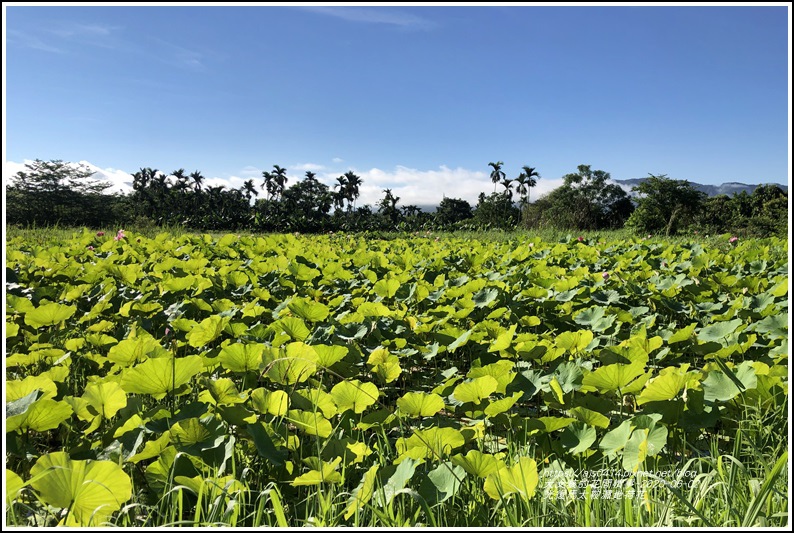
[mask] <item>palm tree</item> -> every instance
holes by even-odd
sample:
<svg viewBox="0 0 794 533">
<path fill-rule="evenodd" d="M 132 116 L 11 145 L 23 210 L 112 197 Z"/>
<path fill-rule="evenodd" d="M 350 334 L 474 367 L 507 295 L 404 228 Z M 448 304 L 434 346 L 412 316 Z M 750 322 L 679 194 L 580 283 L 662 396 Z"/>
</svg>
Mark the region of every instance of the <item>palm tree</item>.
<svg viewBox="0 0 794 533">
<path fill-rule="evenodd" d="M 359 190 L 359 186 L 363 183 L 360 177 L 356 175 L 353 171 L 349 171 L 344 174 L 344 176 L 346 179 L 346 190 L 348 200 L 352 202 L 354 209 L 355 207 L 355 200 L 360 196 Z"/>
<path fill-rule="evenodd" d="M 512 180 L 505 178 L 499 183 L 506 188 L 505 189 L 504 193 L 506 197 L 507 195 L 512 203 L 512 197 L 513 193 L 512 188 L 513 184 L 513 180 Z"/>
<path fill-rule="evenodd" d="M 279 199 L 285 189 L 286 184 L 288 180 L 286 173 L 286 168 L 283 168 L 278 165 L 274 165 L 275 172 L 273 174 L 273 180 L 276 186 L 276 192 Z"/>
<path fill-rule="evenodd" d="M 261 188 L 266 190 L 267 194 L 266 199 L 269 200 L 271 196 L 274 192 L 274 177 L 272 173 L 268 171 L 263 171 L 262 174 L 264 180 L 261 186 Z"/>
<path fill-rule="evenodd" d="M 506 175 L 501 169 L 502 165 L 505 164 L 501 161 L 495 162 L 497 163 L 491 162 L 489 164 L 493 169 L 490 175 L 490 178 L 494 184 L 494 192 L 496 192 L 496 186 L 500 181 L 506 177 Z"/>
<path fill-rule="evenodd" d="M 350 211 L 350 200 L 348 196 L 349 188 L 347 174 L 335 178 L 338 183 L 332 187 L 335 188 L 339 188 L 334 197 L 334 202 L 337 207 L 341 208 L 346 200 L 348 203 L 348 211 Z"/>
<path fill-rule="evenodd" d="M 199 192 L 205 179 L 201 173 L 197 170 L 192 173 L 188 176 L 193 180 L 194 191 Z"/>
<path fill-rule="evenodd" d="M 251 196 L 258 196 L 258 192 L 254 185 L 253 178 L 245 181 L 243 185 L 242 190 L 247 200 L 250 202 Z"/>
<path fill-rule="evenodd" d="M 518 179 L 527 195 L 525 200 L 523 201 L 524 205 L 529 203 L 529 193 L 532 187 L 536 186 L 537 182 L 536 178 L 540 178 L 539 172 L 538 174 L 535 168 L 524 165 Z M 519 193 L 523 195 L 520 188 Z"/>
</svg>

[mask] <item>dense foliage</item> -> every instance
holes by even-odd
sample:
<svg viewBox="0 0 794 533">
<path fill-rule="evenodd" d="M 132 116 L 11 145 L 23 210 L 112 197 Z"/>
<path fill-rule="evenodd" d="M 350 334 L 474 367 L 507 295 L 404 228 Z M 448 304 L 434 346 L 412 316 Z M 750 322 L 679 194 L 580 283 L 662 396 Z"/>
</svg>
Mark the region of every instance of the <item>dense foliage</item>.
<svg viewBox="0 0 794 533">
<path fill-rule="evenodd" d="M 272 171 L 263 171 L 260 185 L 249 179 L 238 189 L 205 185 L 205 178 L 198 170 L 188 174 L 181 168 L 169 174 L 147 167 L 134 173 L 131 195 L 103 195 L 109 184 L 92 182 L 88 169 L 73 167 L 61 161 L 39 161 L 29 164 L 8 188 L 6 223 L 21 227 L 60 225 L 70 227 L 181 227 L 195 230 L 322 233 L 334 231 L 402 231 L 476 229 L 552 228 L 581 231 L 627 227 L 639 233 L 674 235 L 681 232 L 727 233 L 762 236 L 786 234 L 789 202 L 785 192 L 775 186 L 759 186 L 752 194 L 707 198 L 687 182 L 654 175 L 633 189 L 638 195 L 633 199 L 602 170 L 592 170 L 589 165 L 580 165 L 575 173 L 565 175 L 563 185 L 531 203 L 530 194 L 540 176 L 534 167 L 525 166 L 515 179 L 507 178 L 500 162 L 490 162 L 493 193 L 481 193 L 474 209 L 462 199 L 445 198 L 432 214 L 412 205 L 403 205 L 391 189 L 383 189 L 384 196 L 373 206 L 356 206 L 362 179 L 351 170 L 340 176 L 332 188 L 319 181 L 312 171 L 290 185 L 286 168 L 274 165 Z"/>
<path fill-rule="evenodd" d="M 523 237 L 492 241 L 415 237 L 378 240 L 352 236 L 156 235 L 83 232 L 55 243 L 15 237 L 6 244 L 6 484 L 9 525 L 212 525 L 351 526 L 638 525 L 781 525 L 786 524 L 788 403 L 788 242 L 778 239 L 671 243 L 658 239 L 545 241 Z M 587 475 L 610 471 L 608 490 Z M 289 193 L 274 189 L 268 202 Z"/>
</svg>

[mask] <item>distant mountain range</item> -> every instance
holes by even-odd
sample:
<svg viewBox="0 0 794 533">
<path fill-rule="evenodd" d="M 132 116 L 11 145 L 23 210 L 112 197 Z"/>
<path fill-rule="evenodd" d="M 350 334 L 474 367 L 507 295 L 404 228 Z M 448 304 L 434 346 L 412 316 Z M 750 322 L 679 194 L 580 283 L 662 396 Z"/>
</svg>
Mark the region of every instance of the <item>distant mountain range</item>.
<svg viewBox="0 0 794 533">
<path fill-rule="evenodd" d="M 760 184 L 747 184 L 736 182 L 729 182 L 718 185 L 706 185 L 693 182 L 689 182 L 694 188 L 703 192 L 710 196 L 715 196 L 723 194 L 730 196 L 734 194 L 739 194 L 743 191 L 750 195 Z M 619 185 L 630 194 L 633 187 L 647 180 L 649 178 L 633 178 L 635 179 L 617 180 L 612 180 Z M 773 183 L 770 185 L 776 185 L 786 192 L 789 186 L 777 183 Z"/>
</svg>

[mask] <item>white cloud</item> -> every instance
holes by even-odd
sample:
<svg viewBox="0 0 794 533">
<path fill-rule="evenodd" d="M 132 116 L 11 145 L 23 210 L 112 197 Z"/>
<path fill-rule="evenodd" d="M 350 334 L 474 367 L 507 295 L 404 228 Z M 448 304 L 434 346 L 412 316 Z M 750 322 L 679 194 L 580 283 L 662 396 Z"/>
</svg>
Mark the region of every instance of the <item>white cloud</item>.
<svg viewBox="0 0 794 533">
<path fill-rule="evenodd" d="M 344 159 L 338 157 L 334 157 L 331 162 L 338 163 L 336 164 L 344 162 Z"/>
<path fill-rule="evenodd" d="M 299 164 L 289 167 L 292 169 L 298 171 L 312 171 L 314 172 L 324 170 L 326 167 L 323 165 L 312 163 L 302 163 L 304 164 Z"/>
</svg>

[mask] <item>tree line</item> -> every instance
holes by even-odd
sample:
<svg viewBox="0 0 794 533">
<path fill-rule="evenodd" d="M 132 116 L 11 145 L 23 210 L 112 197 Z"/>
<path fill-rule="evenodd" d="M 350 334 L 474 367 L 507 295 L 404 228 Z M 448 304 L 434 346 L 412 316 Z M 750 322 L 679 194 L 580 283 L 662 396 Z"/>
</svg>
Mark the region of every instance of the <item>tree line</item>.
<svg viewBox="0 0 794 533">
<path fill-rule="evenodd" d="M 507 178 L 501 161 L 489 162 L 493 193 L 480 193 L 476 206 L 458 198 L 444 198 L 432 214 L 414 205 L 399 205 L 400 198 L 387 188 L 375 206 L 356 206 L 363 180 L 351 170 L 339 176 L 331 187 L 318 180 L 315 173 L 308 170 L 303 178 L 290 185 L 286 168 L 277 165 L 262 174 L 261 184 L 249 178 L 241 187 L 207 186 L 202 172 L 177 169 L 170 174 L 146 167 L 133 174 L 132 194 L 107 194 L 110 183 L 91 180 L 92 172 L 86 167 L 57 160 L 28 162 L 6 189 L 6 223 L 23 227 L 82 226 L 97 228 L 123 227 L 176 226 L 194 230 L 323 233 L 327 232 L 510 229 L 530 229 L 593 230 L 629 228 L 639 233 L 674 235 L 687 231 L 710 233 L 732 232 L 761 236 L 787 233 L 788 194 L 775 185 L 759 185 L 753 192 L 709 197 L 687 181 L 652 174 L 632 189 L 633 197 L 611 180 L 609 173 L 579 164 L 576 172 L 564 175 L 562 185 L 532 202 L 529 195 L 541 176 L 534 167 L 524 166 L 516 179 Z"/>
</svg>

